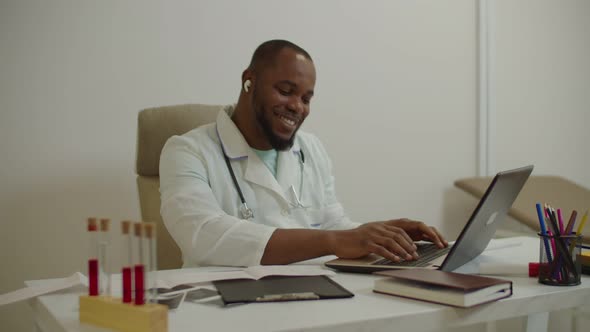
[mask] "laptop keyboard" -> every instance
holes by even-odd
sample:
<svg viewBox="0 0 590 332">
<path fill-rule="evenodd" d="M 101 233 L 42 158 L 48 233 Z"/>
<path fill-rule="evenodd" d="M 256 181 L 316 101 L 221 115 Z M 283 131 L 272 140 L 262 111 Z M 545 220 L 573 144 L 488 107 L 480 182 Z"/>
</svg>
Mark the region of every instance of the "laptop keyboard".
<svg viewBox="0 0 590 332">
<path fill-rule="evenodd" d="M 417 252 L 420 257 L 418 259 L 414 260 L 407 261 L 403 260 L 399 262 L 394 262 L 388 259 L 384 258 L 378 261 L 371 264 L 372 265 L 404 266 L 407 267 L 420 267 L 428 265 L 432 260 L 441 256 L 445 254 L 450 250 L 451 246 L 447 246 L 446 248 L 438 248 L 435 244 L 429 243 L 416 243 L 417 248 Z"/>
</svg>

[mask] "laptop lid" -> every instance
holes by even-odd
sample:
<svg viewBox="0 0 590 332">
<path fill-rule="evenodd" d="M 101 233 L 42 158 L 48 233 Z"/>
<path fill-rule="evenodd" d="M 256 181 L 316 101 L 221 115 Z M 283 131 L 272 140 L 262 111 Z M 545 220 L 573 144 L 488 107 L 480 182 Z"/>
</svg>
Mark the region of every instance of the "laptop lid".
<svg viewBox="0 0 590 332">
<path fill-rule="evenodd" d="M 419 267 L 407 266 L 396 266 L 396 264 L 375 264 L 384 258 L 373 254 L 357 259 L 336 259 L 325 263 L 326 266 L 342 271 L 370 273 L 376 271 L 391 269 L 423 268 L 438 269 L 445 271 L 452 271 L 462 266 L 483 252 L 493 237 L 497 229 L 505 219 L 510 208 L 533 170 L 533 166 L 529 165 L 521 168 L 500 172 L 495 176 L 462 230 L 458 238 L 446 255 L 433 258 L 428 264 Z"/>
</svg>

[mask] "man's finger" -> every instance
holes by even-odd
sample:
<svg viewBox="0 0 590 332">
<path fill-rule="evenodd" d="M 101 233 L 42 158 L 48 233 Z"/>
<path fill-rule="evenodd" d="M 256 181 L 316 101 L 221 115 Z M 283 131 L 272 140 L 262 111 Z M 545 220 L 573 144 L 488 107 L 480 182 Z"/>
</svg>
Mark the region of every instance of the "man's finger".
<svg viewBox="0 0 590 332">
<path fill-rule="evenodd" d="M 414 243 L 413 239 L 401 228 L 393 226 L 386 225 L 387 232 L 384 232 L 383 236 L 384 235 L 393 239 L 397 241 L 408 253 L 413 254 L 417 251 L 417 247 Z"/>
<path fill-rule="evenodd" d="M 372 253 L 376 254 L 385 258 L 393 262 L 399 262 L 401 261 L 401 257 L 389 251 L 389 250 L 382 246 L 375 243 L 370 243 L 368 247 L 368 250 Z"/>
<path fill-rule="evenodd" d="M 435 227 L 429 227 L 427 226 L 421 229 L 422 233 L 423 231 L 423 236 L 428 239 L 439 247 L 442 248 L 446 247 L 448 244 L 444 239 L 442 236 Z"/>
<path fill-rule="evenodd" d="M 402 237 L 398 235 L 394 235 L 393 237 L 386 237 L 376 238 L 375 242 L 388 250 L 393 253 L 397 255 L 405 260 L 411 260 L 417 257 L 414 256 L 415 253 L 412 247 Z M 411 248 L 409 251 L 407 247 Z"/>
</svg>

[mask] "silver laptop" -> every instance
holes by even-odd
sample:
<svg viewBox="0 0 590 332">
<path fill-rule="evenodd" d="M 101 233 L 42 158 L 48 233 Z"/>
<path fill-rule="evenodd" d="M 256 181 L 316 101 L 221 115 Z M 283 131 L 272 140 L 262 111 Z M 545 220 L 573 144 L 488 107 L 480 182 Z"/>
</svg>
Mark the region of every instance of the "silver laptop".
<svg viewBox="0 0 590 332">
<path fill-rule="evenodd" d="M 503 222 L 509 209 L 512 205 L 533 170 L 533 165 L 506 171 L 496 174 L 453 246 L 441 249 L 429 242 L 417 242 L 419 259 L 409 261 L 393 262 L 374 254 L 358 259 L 337 259 L 326 262 L 326 266 L 343 271 L 369 273 L 377 271 L 392 269 L 410 269 L 414 268 L 437 269 L 445 271 L 452 271 L 462 266 L 483 252 L 494 235 L 499 225 Z"/>
</svg>

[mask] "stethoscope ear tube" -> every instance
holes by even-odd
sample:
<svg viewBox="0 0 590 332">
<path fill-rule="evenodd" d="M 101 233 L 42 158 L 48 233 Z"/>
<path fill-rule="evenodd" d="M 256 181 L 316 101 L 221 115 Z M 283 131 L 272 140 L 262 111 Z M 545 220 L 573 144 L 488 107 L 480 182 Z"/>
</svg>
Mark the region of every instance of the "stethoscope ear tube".
<svg viewBox="0 0 590 332">
<path fill-rule="evenodd" d="M 241 205 L 239 209 L 240 217 L 243 219 L 252 219 L 254 216 L 253 212 L 247 205 L 243 194 L 241 188 L 238 183 L 234 172 L 229 159 L 226 154 L 222 143 L 221 147 L 225 162 L 230 173 L 233 182 L 237 192 L 240 198 Z M 303 165 L 305 161 L 304 155 L 302 149 L 299 152 L 302 164 Z M 303 207 L 303 206 L 299 200 L 299 197 L 296 196 L 297 203 Z"/>
<path fill-rule="evenodd" d="M 247 205 L 244 197 L 240 187 L 237 181 L 235 174 L 228 158 L 222 144 L 221 146 L 222 150 L 225 161 L 235 187 L 242 203 L 239 210 L 242 219 L 250 219 L 254 217 L 253 212 Z"/>
</svg>

